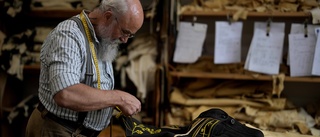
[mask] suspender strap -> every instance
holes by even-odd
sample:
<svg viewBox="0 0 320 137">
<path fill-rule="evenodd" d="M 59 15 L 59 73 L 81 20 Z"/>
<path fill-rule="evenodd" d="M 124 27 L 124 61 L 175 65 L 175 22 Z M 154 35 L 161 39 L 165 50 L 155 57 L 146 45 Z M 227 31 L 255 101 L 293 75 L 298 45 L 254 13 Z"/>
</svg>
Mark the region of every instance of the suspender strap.
<svg viewBox="0 0 320 137">
<path fill-rule="evenodd" d="M 85 84 L 89 85 L 90 87 L 92 82 L 93 76 L 92 62 L 91 64 L 92 59 L 90 50 L 89 43 L 87 39 L 85 39 L 86 45 L 87 58 L 86 67 L 85 80 Z M 79 29 L 80 29 L 84 36 L 85 38 L 86 34 L 85 36 L 85 31 L 82 23 L 80 19 L 76 17 L 72 17 L 71 19 L 75 21 L 78 25 Z"/>
<path fill-rule="evenodd" d="M 85 79 L 84 84 L 91 86 L 92 81 L 93 77 L 92 60 L 89 44 L 88 39 L 85 39 L 86 43 L 86 49 L 87 55 L 86 68 Z M 86 36 L 85 32 L 84 27 L 80 19 L 76 17 L 74 17 L 70 18 L 70 19 L 75 21 L 77 24 L 79 28 L 83 34 L 84 37 L 86 37 Z M 87 112 L 79 112 L 78 114 L 78 118 L 77 122 L 82 124 L 87 114 Z"/>
</svg>

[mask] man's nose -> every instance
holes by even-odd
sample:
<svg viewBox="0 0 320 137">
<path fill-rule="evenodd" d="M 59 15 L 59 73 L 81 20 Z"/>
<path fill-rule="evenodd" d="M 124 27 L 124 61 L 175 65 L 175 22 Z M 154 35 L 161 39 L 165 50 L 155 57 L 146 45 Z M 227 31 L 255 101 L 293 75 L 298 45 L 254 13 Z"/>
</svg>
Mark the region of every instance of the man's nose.
<svg viewBox="0 0 320 137">
<path fill-rule="evenodd" d="M 127 43 L 128 39 L 127 37 L 120 37 L 119 40 L 123 43 Z"/>
</svg>

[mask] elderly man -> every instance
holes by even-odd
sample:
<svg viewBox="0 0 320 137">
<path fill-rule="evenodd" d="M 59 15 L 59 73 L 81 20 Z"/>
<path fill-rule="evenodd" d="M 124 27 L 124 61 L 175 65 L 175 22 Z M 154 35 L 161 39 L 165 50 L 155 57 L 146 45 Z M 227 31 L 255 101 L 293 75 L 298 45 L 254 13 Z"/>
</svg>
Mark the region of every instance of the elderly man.
<svg viewBox="0 0 320 137">
<path fill-rule="evenodd" d="M 39 105 L 33 112 L 29 119 L 26 131 L 26 136 L 30 137 L 45 136 L 96 136 L 105 128 L 109 125 L 113 109 L 116 107 L 120 109 L 124 115 L 131 116 L 141 111 L 141 103 L 136 97 L 124 91 L 114 90 L 114 80 L 112 66 L 112 62 L 117 54 L 117 48 L 119 43 L 125 43 L 142 27 L 144 15 L 142 6 L 139 0 L 102 0 L 99 6 L 91 11 L 83 11 L 75 17 L 79 19 L 83 25 L 84 32 L 75 20 L 68 19 L 58 24 L 47 37 L 42 46 L 40 58 L 41 62 L 41 68 L 39 86 Z M 91 63 L 93 74 L 92 79 L 90 83 L 85 83 L 86 79 L 87 63 Z M 91 55 L 91 60 L 87 62 L 88 55 Z"/>
</svg>

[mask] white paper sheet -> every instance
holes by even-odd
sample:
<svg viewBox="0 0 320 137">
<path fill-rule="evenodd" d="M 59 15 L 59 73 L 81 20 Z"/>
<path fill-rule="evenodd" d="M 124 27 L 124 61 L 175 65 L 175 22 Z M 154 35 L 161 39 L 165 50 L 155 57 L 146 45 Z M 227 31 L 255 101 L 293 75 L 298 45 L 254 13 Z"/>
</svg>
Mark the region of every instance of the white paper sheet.
<svg viewBox="0 0 320 137">
<path fill-rule="evenodd" d="M 311 76 L 314 53 L 316 41 L 316 39 L 315 35 L 309 34 L 308 37 L 305 37 L 305 34 L 301 33 L 299 34 L 289 34 L 289 44 L 290 72 L 290 76 L 292 77 L 305 76 Z"/>
<path fill-rule="evenodd" d="M 179 31 L 176 42 L 176 47 L 174 53 L 173 61 L 177 63 L 193 63 L 197 61 L 197 60 L 201 55 L 204 41 L 206 36 L 207 30 L 207 24 L 197 23 L 192 24 L 191 22 L 180 22 L 179 29 Z"/>
<path fill-rule="evenodd" d="M 251 45 L 253 44 L 253 40 L 255 36 L 257 33 L 259 34 L 259 36 L 267 35 L 267 22 L 254 22 L 254 33 L 253 38 L 251 42 Z M 273 34 L 278 35 L 278 34 L 282 35 L 283 34 L 284 36 L 285 27 L 285 23 L 281 22 L 271 22 L 270 27 L 270 29 L 269 34 Z M 250 46 L 246 59 L 244 68 L 248 70 L 249 70 L 249 66 L 251 57 L 251 52 L 252 46 L 251 46 Z M 281 59 L 281 57 L 279 61 L 280 63 Z M 262 33 L 263 34 L 260 34 L 258 33 Z M 255 31 L 258 30 L 260 31 Z M 283 45 L 282 46 L 283 48 Z M 281 49 L 282 51 L 282 48 Z M 282 53 L 281 54 L 282 56 Z"/>
<path fill-rule="evenodd" d="M 217 64 L 237 63 L 241 62 L 241 40 L 243 24 L 242 22 L 236 22 L 229 24 L 229 22 L 223 21 L 216 21 L 215 26 L 216 26 L 215 31 L 216 29 L 215 36 L 215 40 L 214 59 L 214 63 Z"/>
<path fill-rule="evenodd" d="M 313 62 L 312 73 L 312 75 L 320 76 L 320 35 L 317 35 L 317 40 L 315 50 Z"/>
<path fill-rule="evenodd" d="M 314 30 L 316 37 L 317 37 L 320 32 L 320 27 L 318 25 Z"/>
<path fill-rule="evenodd" d="M 305 34 L 305 25 L 302 23 L 292 23 L 291 26 L 290 30 L 290 34 Z M 307 35 L 315 35 L 316 29 L 318 26 L 319 28 L 319 25 L 315 25 L 309 24 L 307 26 Z M 290 55 L 288 54 L 290 54 L 288 51 L 287 58 L 287 65 L 290 65 Z M 288 50 L 289 52 L 289 49 Z"/>
<path fill-rule="evenodd" d="M 285 27 L 285 23 L 281 22 L 271 22 L 270 27 L 270 32 L 268 33 L 284 33 Z M 267 22 L 254 22 L 254 30 L 256 30 L 258 30 L 256 29 L 262 30 L 265 35 L 267 34 Z M 250 58 L 251 51 L 251 47 L 250 47 L 248 52 L 247 57 L 246 59 L 244 68 L 247 69 L 248 69 L 249 62 Z M 255 31 L 254 31 L 254 35 L 255 35 Z M 260 30 L 259 32 L 261 32 Z"/>
<path fill-rule="evenodd" d="M 281 32 L 275 33 L 277 32 L 273 33 L 270 32 L 269 36 L 266 35 L 265 31 L 260 29 L 256 29 L 254 33 L 254 36 L 250 46 L 250 54 L 247 64 L 248 68 L 247 69 L 251 71 L 263 73 L 268 74 L 279 74 L 280 60 L 281 62 L 283 46 L 284 38 L 284 33 L 279 33 Z"/>
</svg>

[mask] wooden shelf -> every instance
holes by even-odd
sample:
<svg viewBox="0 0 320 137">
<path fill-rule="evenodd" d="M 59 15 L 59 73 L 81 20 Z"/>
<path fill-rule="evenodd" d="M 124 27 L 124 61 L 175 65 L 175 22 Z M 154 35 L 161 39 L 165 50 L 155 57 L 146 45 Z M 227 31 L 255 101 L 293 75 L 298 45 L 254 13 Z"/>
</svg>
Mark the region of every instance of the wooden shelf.
<svg viewBox="0 0 320 137">
<path fill-rule="evenodd" d="M 80 13 L 81 13 L 82 9 L 73 9 L 75 10 L 71 9 L 35 9 L 31 10 L 28 14 L 28 16 L 32 17 L 41 18 L 56 18 L 58 19 L 69 18 Z"/>
<path fill-rule="evenodd" d="M 194 78 L 210 78 L 225 79 L 244 80 L 256 80 L 267 81 L 272 80 L 272 76 L 270 75 L 261 75 L 263 74 L 257 75 L 250 75 L 238 74 L 222 73 L 218 73 L 200 72 L 182 72 L 173 71 L 169 72 L 171 76 L 179 77 Z M 320 77 L 292 77 L 286 76 L 285 81 L 290 82 L 313 82 L 317 83 L 318 81 L 320 84 Z"/>
<path fill-rule="evenodd" d="M 40 64 L 34 64 L 30 65 L 26 65 L 24 66 L 24 70 L 40 70 Z"/>
<path fill-rule="evenodd" d="M 274 12 L 270 13 L 264 12 L 249 12 L 248 15 L 248 17 L 283 17 L 290 18 L 294 17 L 296 18 L 298 17 L 302 18 L 309 17 L 312 15 L 308 12 Z M 216 11 L 218 12 L 212 11 L 186 11 L 182 13 L 181 16 L 227 16 L 229 14 L 231 15 L 235 12 L 229 11 Z"/>
</svg>

